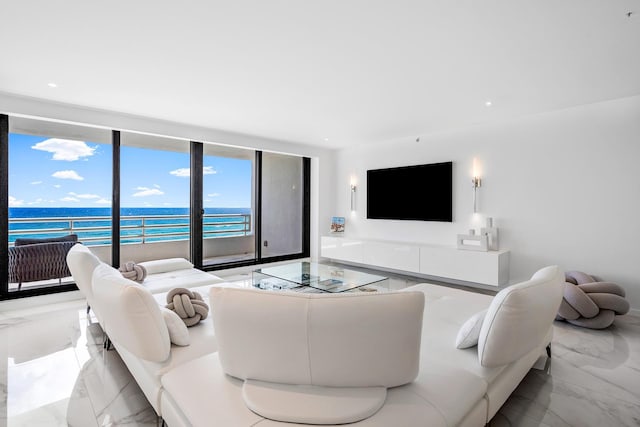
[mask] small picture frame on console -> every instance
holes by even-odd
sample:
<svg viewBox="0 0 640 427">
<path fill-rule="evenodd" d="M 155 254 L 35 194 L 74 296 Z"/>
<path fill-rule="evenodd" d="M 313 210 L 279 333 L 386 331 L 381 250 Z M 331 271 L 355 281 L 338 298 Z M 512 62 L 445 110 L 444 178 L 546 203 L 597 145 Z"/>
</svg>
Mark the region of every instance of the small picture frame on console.
<svg viewBox="0 0 640 427">
<path fill-rule="evenodd" d="M 333 217 L 332 216 L 330 229 L 331 233 L 343 233 L 345 229 L 345 218 L 343 217 Z"/>
</svg>

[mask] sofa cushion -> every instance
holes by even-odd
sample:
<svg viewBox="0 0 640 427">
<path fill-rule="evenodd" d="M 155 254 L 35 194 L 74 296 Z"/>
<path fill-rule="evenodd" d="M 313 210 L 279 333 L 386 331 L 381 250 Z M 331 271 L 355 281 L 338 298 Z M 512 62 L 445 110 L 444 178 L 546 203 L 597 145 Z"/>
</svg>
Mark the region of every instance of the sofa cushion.
<svg viewBox="0 0 640 427">
<path fill-rule="evenodd" d="M 469 348 L 477 345 L 482 325 L 487 312 L 486 309 L 472 315 L 462 326 L 459 330 L 455 341 L 456 348 L 461 349 Z"/>
<path fill-rule="evenodd" d="M 539 347 L 551 328 L 561 302 L 564 278 L 564 274 L 558 266 L 549 266 L 538 271 L 532 276 L 531 280 L 507 287 L 499 292 L 492 301 L 481 329 L 478 345 L 478 357 L 481 365 L 485 367 L 495 367 L 509 364 L 526 354 Z"/>
<path fill-rule="evenodd" d="M 175 312 L 164 307 L 160 307 L 164 319 L 167 326 L 171 343 L 180 346 L 187 346 L 190 344 L 189 333 L 187 327 L 180 317 Z"/>
<path fill-rule="evenodd" d="M 219 277 L 195 268 L 182 269 L 163 272 L 157 272 L 152 274 L 147 270 L 148 275 L 142 284 L 144 287 L 154 294 L 168 291 L 175 288 L 190 288 L 219 283 L 224 282 Z M 146 265 L 146 263 L 140 263 L 140 265 Z"/>
<path fill-rule="evenodd" d="M 418 373 L 420 337 L 425 296 L 419 292 L 393 292 L 370 294 L 309 294 L 290 292 L 271 292 L 215 286 L 211 288 L 210 300 L 220 356 L 225 372 L 238 378 L 295 384 L 305 384 L 341 387 L 396 386 L 411 382 Z"/>
<path fill-rule="evenodd" d="M 101 324 L 103 328 L 112 341 L 116 342 L 135 355 L 143 359 L 156 362 L 162 362 L 169 357 L 171 344 L 167 327 L 158 305 L 151 293 L 142 286 L 123 277 L 119 271 L 105 264 L 100 264 L 95 270 L 92 277 L 92 287 L 95 298 L 100 302 L 102 319 Z"/>
</svg>

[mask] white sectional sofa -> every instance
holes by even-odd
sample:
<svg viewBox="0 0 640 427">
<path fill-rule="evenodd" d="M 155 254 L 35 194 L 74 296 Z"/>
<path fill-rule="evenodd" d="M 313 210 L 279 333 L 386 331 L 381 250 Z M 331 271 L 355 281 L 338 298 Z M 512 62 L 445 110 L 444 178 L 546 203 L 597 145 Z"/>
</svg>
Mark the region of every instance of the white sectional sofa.
<svg viewBox="0 0 640 427">
<path fill-rule="evenodd" d="M 182 347 L 172 343 L 168 326 L 159 307 L 165 303 L 163 293 L 152 294 L 148 289 L 124 278 L 118 271 L 104 264 L 95 266 L 92 276 L 93 305 L 103 314 L 103 326 L 134 377 L 156 411 L 169 427 L 190 426 L 282 426 L 305 425 L 278 421 L 287 417 L 288 408 L 299 415 L 312 412 L 301 396 L 316 393 L 315 398 L 331 397 L 333 404 L 326 409 L 327 414 L 335 415 L 335 388 L 305 383 L 297 384 L 287 372 L 292 366 L 302 366 L 308 358 L 324 357 L 325 366 L 335 365 L 337 374 L 349 363 L 372 369 L 372 379 L 381 367 L 370 363 L 374 358 L 362 353 L 361 339 L 344 340 L 345 334 L 356 334 L 358 325 L 382 351 L 389 342 L 389 333 L 404 330 L 396 324 L 391 328 L 370 328 L 370 319 L 385 315 L 384 303 L 365 311 L 370 318 L 366 323 L 354 316 L 352 310 L 325 308 L 338 335 L 342 336 L 342 354 L 360 354 L 356 360 L 328 356 L 325 346 L 310 346 L 291 333 L 292 312 L 305 319 L 314 300 L 326 296 L 240 289 L 211 292 L 212 288 L 233 287 L 229 284 L 216 284 L 190 288 L 201 293 L 214 312 L 211 317 L 186 330 L 191 344 Z M 555 265 L 537 271 L 530 280 L 506 288 L 494 297 L 431 284 L 416 285 L 399 292 L 421 293 L 424 300 L 418 349 L 405 349 L 419 359 L 419 368 L 414 380 L 402 385 L 389 383 L 383 405 L 374 414 L 352 424 L 356 426 L 483 426 L 491 419 L 551 342 L 554 318 L 562 298 L 563 272 Z M 267 362 L 240 375 L 220 362 L 236 337 L 245 336 L 239 346 L 248 355 L 262 355 L 280 349 L 281 365 Z M 251 340 L 252 328 L 247 324 L 242 325 L 245 334 L 228 334 L 220 344 L 214 334 L 216 326 L 224 335 L 224 328 L 259 308 L 262 326 L 269 325 L 269 335 L 255 328 L 255 340 Z M 482 323 L 477 334 L 478 345 L 463 349 L 456 348 L 456 338 L 466 321 L 482 310 L 487 310 L 486 315 L 476 316 Z M 266 375 L 279 391 L 272 396 L 263 394 L 261 411 L 247 394 L 245 383 L 251 384 Z M 348 304 L 371 296 L 365 293 L 358 295 L 331 295 L 329 303 Z M 234 309 L 221 313 L 215 305 L 234 300 Z M 343 330 L 334 326 L 345 322 L 357 326 Z M 215 295 L 233 295 L 233 300 L 218 300 Z M 346 376 L 341 374 L 334 378 L 339 388 Z M 304 351 L 291 351 L 292 344 L 308 348 Z M 389 360 L 389 371 L 394 371 L 393 360 Z M 377 297 L 392 297 L 394 293 L 385 293 Z M 327 423 L 331 418 L 311 420 Z M 272 347 L 266 347 L 265 340 L 272 342 Z M 349 399 L 342 400 L 348 408 Z"/>
</svg>

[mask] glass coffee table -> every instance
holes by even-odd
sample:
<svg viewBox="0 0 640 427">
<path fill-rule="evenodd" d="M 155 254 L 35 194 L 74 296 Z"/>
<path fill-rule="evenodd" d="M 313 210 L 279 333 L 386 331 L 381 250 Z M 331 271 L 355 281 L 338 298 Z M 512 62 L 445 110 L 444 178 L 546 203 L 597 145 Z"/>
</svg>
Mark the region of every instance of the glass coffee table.
<svg viewBox="0 0 640 427">
<path fill-rule="evenodd" d="M 370 274 L 338 267 L 309 262 L 295 262 L 295 263 L 263 268 L 253 271 L 252 276 L 252 285 L 256 288 L 270 290 L 290 290 L 300 292 L 320 292 L 337 293 L 350 291 L 370 285 L 377 285 L 369 290 L 375 291 L 381 286 L 385 287 L 388 281 L 387 277 Z"/>
</svg>

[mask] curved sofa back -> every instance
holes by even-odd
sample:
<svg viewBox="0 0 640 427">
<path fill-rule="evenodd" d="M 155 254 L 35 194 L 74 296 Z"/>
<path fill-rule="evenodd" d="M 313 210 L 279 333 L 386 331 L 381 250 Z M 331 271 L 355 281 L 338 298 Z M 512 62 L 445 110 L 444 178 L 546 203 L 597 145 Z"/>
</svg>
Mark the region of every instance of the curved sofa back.
<svg viewBox="0 0 640 427">
<path fill-rule="evenodd" d="M 137 283 L 123 277 L 119 271 L 106 264 L 102 264 L 95 268 L 92 279 L 92 288 L 96 303 L 100 305 L 100 311 L 103 317 L 101 324 L 109 337 L 117 346 L 122 346 L 128 351 L 138 357 L 153 362 L 163 362 L 169 357 L 171 344 L 167 327 L 158 304 L 149 291 Z"/>
<path fill-rule="evenodd" d="M 393 387 L 412 382 L 418 374 L 424 298 L 423 292 L 396 292 L 369 294 L 311 294 L 217 287 L 212 287 L 210 293 L 214 324 L 221 364 L 226 373 L 237 378 L 279 383 L 336 387 Z"/>
<path fill-rule="evenodd" d="M 478 353 L 480 364 L 485 367 L 495 367 L 508 364 L 520 358 L 540 345 L 548 334 L 559 308 L 562 298 L 564 274 L 558 266 L 549 266 L 537 271 L 530 280 L 508 287 L 502 290 L 494 297 L 483 322 L 478 341 Z"/>
<path fill-rule="evenodd" d="M 77 243 L 69 251 L 66 256 L 66 261 L 72 276 L 78 288 L 87 300 L 88 303 L 91 307 L 93 304 L 93 294 L 91 282 L 94 270 L 102 263 L 97 256 L 92 253 L 89 248 L 84 245 Z"/>
</svg>

